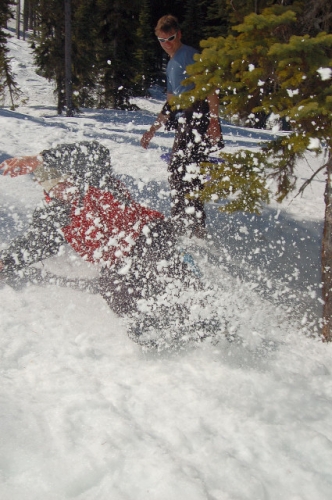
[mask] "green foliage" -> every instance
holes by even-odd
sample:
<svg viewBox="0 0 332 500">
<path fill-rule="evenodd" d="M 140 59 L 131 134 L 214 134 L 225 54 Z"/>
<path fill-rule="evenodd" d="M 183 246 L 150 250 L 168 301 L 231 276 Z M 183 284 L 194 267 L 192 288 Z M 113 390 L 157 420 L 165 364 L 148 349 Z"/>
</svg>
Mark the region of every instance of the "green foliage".
<svg viewBox="0 0 332 500">
<path fill-rule="evenodd" d="M 229 32 L 231 28 L 229 20 L 229 8 L 227 0 L 211 0 L 208 5 L 204 29 L 204 34 L 203 38 L 206 39 L 210 37 L 226 36 Z"/>
<path fill-rule="evenodd" d="M 8 56 L 9 50 L 7 46 L 7 40 L 10 36 L 1 28 L 6 26 L 7 22 L 12 16 L 11 7 L 14 3 L 9 0 L 2 0 L 0 7 L 0 95 L 3 99 L 8 91 L 11 102 L 11 109 L 15 109 L 15 103 L 19 96 L 20 92 L 12 72 L 11 61 Z"/>
<path fill-rule="evenodd" d="M 136 33 L 136 48 L 134 53 L 136 70 L 133 78 L 134 90 L 135 94 L 140 95 L 148 95 L 148 90 L 155 79 L 157 74 L 156 67 L 157 69 L 156 42 L 151 16 L 150 0 L 143 0 L 140 6 L 140 9 L 138 21 L 138 27 Z"/>
<path fill-rule="evenodd" d="M 182 30 L 182 35 L 183 43 L 194 47 L 198 50 L 200 42 L 204 37 L 204 30 L 206 23 L 207 10 L 210 3 L 209 0 L 199 0 L 197 1 L 187 1 L 184 7 L 184 20 L 181 26 Z"/>
<path fill-rule="evenodd" d="M 116 0 L 112 2 L 105 0 L 72 0 L 71 4 L 72 20 L 72 75 L 73 103 L 75 108 L 96 106 L 103 107 L 125 108 L 129 106 L 129 98 L 134 88 L 137 69 L 134 59 L 137 37 L 139 4 L 138 0 Z M 36 63 L 40 74 L 51 80 L 55 81 L 58 100 L 58 113 L 61 114 L 65 104 L 64 88 L 65 84 L 64 53 L 65 36 L 64 31 L 64 5 L 63 0 L 41 0 L 36 7 L 36 13 L 39 19 L 38 30 L 33 42 Z"/>
<path fill-rule="evenodd" d="M 55 80 L 55 92 L 58 98 L 58 114 L 61 114 L 65 104 L 65 95 L 64 91 L 65 85 L 65 71 L 64 62 L 65 58 L 64 47 L 64 42 L 65 38 L 64 31 L 64 2 L 61 0 L 41 0 L 37 8 L 37 14 L 39 22 L 39 31 L 32 40 L 32 44 L 35 62 L 38 69 L 38 73 L 46 78 L 50 81 Z"/>
<path fill-rule="evenodd" d="M 136 45 L 136 35 L 138 26 L 139 0 L 115 0 L 111 3 L 107 0 L 97 0 L 98 14 L 98 24 L 99 28 L 97 36 L 98 41 L 97 52 L 97 59 L 99 64 L 100 76 L 100 82 L 102 86 L 102 90 L 100 103 L 100 107 L 110 107 L 120 109 L 124 109 L 130 106 L 129 99 L 132 94 L 132 90 L 136 69 L 135 63 L 133 62 Z"/>
<path fill-rule="evenodd" d="M 244 22 L 234 28 L 238 35 L 230 35 L 226 37 L 212 38 L 202 42 L 202 53 L 196 57 L 196 63 L 187 69 L 190 78 L 186 81 L 195 83 L 194 91 L 173 102 L 175 106 L 186 107 L 195 99 L 203 99 L 213 91 L 219 92 L 222 116 L 242 124 L 254 126 L 260 117 L 272 116 L 281 123 L 287 123 L 290 132 L 279 140 L 264 146 L 263 155 L 265 164 L 277 182 L 277 200 L 281 200 L 295 187 L 294 166 L 296 159 L 302 157 L 308 147 L 318 151 L 325 146 L 331 153 L 332 141 L 332 80 L 330 71 L 332 66 L 332 35 L 322 32 L 313 37 L 306 35 L 293 35 L 292 32 L 297 29 L 297 8 L 275 5 L 259 14 L 251 14 L 245 17 Z M 228 157 L 228 161 L 232 166 L 238 159 L 237 153 L 234 158 Z M 222 178 L 224 174 L 223 166 L 214 175 Z M 219 193 L 218 183 L 214 183 L 211 189 Z M 250 154 L 246 160 L 250 166 Z M 236 182 L 235 176 L 231 181 Z"/>
<path fill-rule="evenodd" d="M 302 36 L 292 36 L 287 44 L 276 44 L 270 49 L 269 56 L 278 60 L 276 71 L 277 80 L 279 85 L 272 102 L 273 109 L 284 117 L 288 117 L 293 129 L 300 135 L 305 133 L 307 138 L 317 138 L 331 149 L 332 143 L 332 125 L 331 121 L 332 101 L 332 79 L 322 76 L 322 69 L 328 70 L 332 65 L 332 34 L 320 33 L 316 37 Z M 268 102 L 266 98 L 262 104 L 268 110 Z"/>
<path fill-rule="evenodd" d="M 266 177 L 267 173 L 265 159 L 263 153 L 240 150 L 234 154 L 224 153 L 221 156 L 224 162 L 216 167 L 216 165 L 207 163 L 202 164 L 203 173 L 208 175 L 210 179 L 205 185 L 203 192 L 203 196 L 204 201 L 208 201 L 216 199 L 227 199 L 227 203 L 221 207 L 221 211 L 228 212 L 243 211 L 259 214 L 263 203 L 268 203 L 269 199 L 269 192 L 266 186 Z"/>
<path fill-rule="evenodd" d="M 241 119 L 247 118 L 261 103 L 262 96 L 266 94 L 270 95 L 274 84 L 275 60 L 267 57 L 269 51 L 272 45 L 282 41 L 285 30 L 292 27 L 296 22 L 295 12 L 276 5 L 273 9 L 267 9 L 264 15 L 251 14 L 247 16 L 244 23 L 236 27 L 239 36 L 229 35 L 228 37 L 210 38 L 200 43 L 203 49 L 202 54 L 196 56 L 197 63 L 186 69 L 190 77 L 188 81 L 195 84 L 194 99 L 204 98 L 215 89 L 219 89 L 222 102 L 222 110 L 227 117 L 236 115 Z M 188 103 L 189 95 L 183 97 L 184 104 Z"/>
<path fill-rule="evenodd" d="M 98 76 L 98 65 L 96 64 L 95 43 L 97 32 L 96 26 L 97 22 L 96 4 L 96 0 L 72 0 L 72 62 L 72 77 L 73 99 L 75 108 L 84 107 L 92 107 L 96 105 L 95 93 L 96 83 Z"/>
</svg>

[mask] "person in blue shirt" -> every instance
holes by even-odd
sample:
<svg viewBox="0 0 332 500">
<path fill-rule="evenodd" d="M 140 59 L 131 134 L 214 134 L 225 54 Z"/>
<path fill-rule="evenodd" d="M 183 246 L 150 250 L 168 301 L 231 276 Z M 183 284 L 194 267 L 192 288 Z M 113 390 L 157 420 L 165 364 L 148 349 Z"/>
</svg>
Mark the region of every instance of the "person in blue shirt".
<svg viewBox="0 0 332 500">
<path fill-rule="evenodd" d="M 201 238 L 206 236 L 205 222 L 206 216 L 203 204 L 199 197 L 199 192 L 203 186 L 199 168 L 200 162 L 207 160 L 210 152 L 223 147 L 222 133 L 219 120 L 219 96 L 214 92 L 204 100 L 197 101 L 189 108 L 172 112 L 169 102 L 172 96 L 176 96 L 193 89 L 193 85 L 184 86 L 183 82 L 187 77 L 186 68 L 195 62 L 194 55 L 199 52 L 192 47 L 183 44 L 181 30 L 177 18 L 169 14 L 159 19 L 155 31 L 158 41 L 170 58 L 166 68 L 167 86 L 167 100 L 155 122 L 141 138 L 141 147 L 148 148 L 150 142 L 158 129 L 164 125 L 167 130 L 175 128 L 175 137 L 168 168 L 171 193 L 171 215 L 174 221 L 183 232 Z"/>
</svg>

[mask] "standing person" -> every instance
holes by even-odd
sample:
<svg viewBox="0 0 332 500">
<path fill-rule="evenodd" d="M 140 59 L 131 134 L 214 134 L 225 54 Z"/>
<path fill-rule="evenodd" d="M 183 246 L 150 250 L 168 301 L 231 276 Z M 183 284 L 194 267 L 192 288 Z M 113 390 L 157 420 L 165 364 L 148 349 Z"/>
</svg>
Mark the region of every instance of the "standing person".
<svg viewBox="0 0 332 500">
<path fill-rule="evenodd" d="M 194 63 L 194 55 L 199 52 L 190 46 L 184 45 L 181 41 L 182 34 L 176 17 L 169 15 L 160 18 L 155 29 L 155 33 L 160 44 L 170 58 L 166 68 L 167 86 L 167 100 L 155 122 L 146 133 L 142 135 L 141 144 L 146 149 L 157 131 L 163 124 L 167 129 L 176 128 L 175 137 L 170 161 L 168 166 L 171 195 L 171 215 L 174 221 L 184 233 L 188 228 L 192 235 L 202 238 L 206 235 L 205 223 L 206 217 L 203 204 L 199 198 L 199 192 L 203 186 L 200 176 L 199 167 L 200 162 L 206 160 L 213 147 L 223 148 L 222 133 L 219 120 L 219 100 L 216 93 L 211 94 L 206 100 L 196 102 L 189 108 L 177 111 L 175 120 L 175 113 L 171 111 L 169 101 L 172 96 L 177 96 L 193 88 L 192 86 L 183 86 L 182 82 L 187 78 L 186 67 Z"/>
</svg>

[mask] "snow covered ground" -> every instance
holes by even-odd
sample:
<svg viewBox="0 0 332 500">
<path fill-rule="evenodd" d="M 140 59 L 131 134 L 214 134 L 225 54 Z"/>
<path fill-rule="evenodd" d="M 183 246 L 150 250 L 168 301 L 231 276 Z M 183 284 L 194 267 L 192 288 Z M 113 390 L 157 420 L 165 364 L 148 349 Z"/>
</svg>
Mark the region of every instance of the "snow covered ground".
<svg viewBox="0 0 332 500">
<path fill-rule="evenodd" d="M 323 197 L 325 177 L 322 173 L 300 197 L 266 207 L 262 216 L 221 214 L 216 203 L 207 205 L 210 242 L 199 250 L 193 246 L 192 251 L 204 274 L 204 279 L 220 287 L 214 306 L 224 312 L 230 333 L 237 333 L 242 343 L 223 341 L 173 353 L 144 352 L 127 337 L 125 321 L 114 314 L 99 295 L 50 285 L 28 285 L 17 289 L 0 284 L 0 374 L 0 499 L 5 500 L 256 500 L 330 500 L 332 488 L 332 414 L 331 345 L 321 343 L 317 335 L 321 307 L 319 262 L 324 203 Z M 22 102 L 15 112 L 10 111 L 7 102 L 0 110 L 0 162 L 11 156 L 34 154 L 59 143 L 96 139 L 110 149 L 115 171 L 125 179 L 137 199 L 168 213 L 169 205 L 166 166 L 159 157 L 172 145 L 172 134 L 160 132 L 147 152 L 140 147 L 139 140 L 162 105 L 159 95 L 137 102 L 142 111 L 132 112 L 85 110 L 75 118 L 58 117 L 51 84 L 35 74 L 27 42 L 13 38 L 10 43 L 13 68 L 22 93 Z M 0 249 L 25 229 L 35 206 L 42 198 L 41 188 L 28 176 L 11 178 L 0 176 Z M 93 277 L 99 271 L 79 260 L 70 250 L 44 264 L 48 269 L 61 275 Z M 227 150 L 245 145 L 255 148 L 269 132 L 242 129 L 225 124 L 224 129 Z M 310 155 L 298 166 L 299 186 L 311 175 L 318 161 Z"/>
</svg>

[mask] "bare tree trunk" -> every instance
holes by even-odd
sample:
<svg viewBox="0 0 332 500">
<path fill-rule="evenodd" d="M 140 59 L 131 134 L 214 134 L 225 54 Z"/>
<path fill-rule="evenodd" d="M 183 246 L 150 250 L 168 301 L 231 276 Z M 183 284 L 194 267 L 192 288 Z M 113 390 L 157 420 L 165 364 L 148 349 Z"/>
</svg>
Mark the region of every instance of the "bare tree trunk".
<svg viewBox="0 0 332 500">
<path fill-rule="evenodd" d="M 322 334 L 325 341 L 332 341 L 332 156 L 331 153 L 327 166 L 327 178 L 325 194 L 325 217 L 322 247 L 322 275 L 323 291 L 322 289 L 324 303 L 323 310 L 323 325 Z"/>
<path fill-rule="evenodd" d="M 63 84 L 63 80 L 61 76 L 57 74 L 56 79 L 56 92 L 55 90 L 57 97 L 57 113 L 58 115 L 62 115 L 62 112 L 64 108 L 64 103 Z"/>
<path fill-rule="evenodd" d="M 20 22 L 21 8 L 21 4 L 20 0 L 17 0 L 16 17 L 16 35 L 19 40 L 20 37 Z"/>
<path fill-rule="evenodd" d="M 29 5 L 28 0 L 24 0 L 23 11 L 23 37 L 24 41 L 26 38 L 26 33 L 28 29 L 28 21 Z"/>
<path fill-rule="evenodd" d="M 72 95 L 72 82 L 71 59 L 71 0 L 65 0 L 65 83 L 66 105 L 66 116 L 73 116 Z"/>
</svg>

